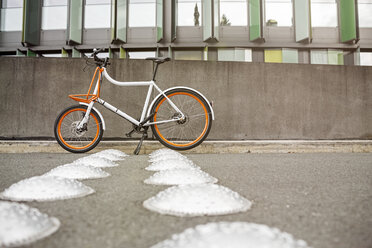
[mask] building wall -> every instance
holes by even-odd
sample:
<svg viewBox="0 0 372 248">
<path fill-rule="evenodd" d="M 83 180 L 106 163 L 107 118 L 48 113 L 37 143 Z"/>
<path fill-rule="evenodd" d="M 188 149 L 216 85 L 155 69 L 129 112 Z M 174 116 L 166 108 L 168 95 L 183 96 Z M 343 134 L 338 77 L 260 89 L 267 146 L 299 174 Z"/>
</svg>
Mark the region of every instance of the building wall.
<svg viewBox="0 0 372 248">
<path fill-rule="evenodd" d="M 230 139 L 234 140 L 255 139 L 372 139 L 372 67 L 338 66 L 322 65 L 225 62 L 190 61 L 171 61 L 160 66 L 157 79 L 159 87 L 163 89 L 180 84 L 200 90 L 214 105 L 215 117 L 209 139 Z M 0 68 L 0 138 L 53 137 L 54 121 L 60 111 L 76 102 L 68 98 L 69 94 L 86 93 L 94 67 L 88 67 L 84 73 L 85 59 L 75 58 L 22 58 L 0 57 Z M 143 87 L 118 87 L 104 80 L 101 97 L 107 101 L 135 117 L 139 117 L 147 89 Z M 139 60 L 124 60 L 114 59 L 108 71 L 113 78 L 123 81 L 147 80 L 151 78 L 152 66 L 151 61 Z M 105 118 L 107 127 L 104 138 L 122 138 L 132 128 L 128 122 L 99 106 L 101 112 Z"/>
</svg>

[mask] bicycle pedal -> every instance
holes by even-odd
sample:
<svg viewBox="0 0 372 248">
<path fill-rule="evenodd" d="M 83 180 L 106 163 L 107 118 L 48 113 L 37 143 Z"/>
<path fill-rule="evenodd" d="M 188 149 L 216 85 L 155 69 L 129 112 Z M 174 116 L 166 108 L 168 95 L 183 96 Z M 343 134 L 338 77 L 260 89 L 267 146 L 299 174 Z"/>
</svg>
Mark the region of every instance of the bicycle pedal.
<svg viewBox="0 0 372 248">
<path fill-rule="evenodd" d="M 134 129 L 132 130 L 124 135 L 126 135 L 126 137 L 131 138 L 133 133 L 134 132 L 136 131 Z"/>
</svg>

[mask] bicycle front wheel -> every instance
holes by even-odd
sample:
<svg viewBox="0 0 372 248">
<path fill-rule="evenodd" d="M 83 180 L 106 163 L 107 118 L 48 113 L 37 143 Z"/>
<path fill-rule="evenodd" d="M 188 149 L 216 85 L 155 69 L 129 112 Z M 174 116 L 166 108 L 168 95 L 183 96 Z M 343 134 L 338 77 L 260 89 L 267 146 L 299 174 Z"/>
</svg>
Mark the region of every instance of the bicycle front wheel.
<svg viewBox="0 0 372 248">
<path fill-rule="evenodd" d="M 77 128 L 79 124 L 84 117 L 87 110 L 87 106 L 81 105 L 75 105 L 77 106 L 72 106 L 66 109 L 60 113 L 55 122 L 54 129 L 55 138 L 62 148 L 70 152 L 77 153 L 83 153 L 88 151 L 92 149 L 99 143 L 101 139 L 103 134 L 103 130 L 102 123 L 101 119 L 94 109 L 91 110 L 87 124 L 83 128 L 79 129 Z"/>
<path fill-rule="evenodd" d="M 203 97 L 193 91 L 188 89 L 178 88 L 166 92 L 167 97 L 180 109 L 185 116 L 185 119 L 181 120 L 163 123 L 155 124 L 151 126 L 153 134 L 162 144 L 172 149 L 179 150 L 185 150 L 193 148 L 202 143 L 208 135 L 212 124 L 212 116 L 210 107 Z M 180 114 L 172 107 L 164 96 L 160 96 L 153 105 L 151 113 L 155 113 L 152 119 L 152 122 L 157 122 L 171 120 L 180 117 Z"/>
</svg>

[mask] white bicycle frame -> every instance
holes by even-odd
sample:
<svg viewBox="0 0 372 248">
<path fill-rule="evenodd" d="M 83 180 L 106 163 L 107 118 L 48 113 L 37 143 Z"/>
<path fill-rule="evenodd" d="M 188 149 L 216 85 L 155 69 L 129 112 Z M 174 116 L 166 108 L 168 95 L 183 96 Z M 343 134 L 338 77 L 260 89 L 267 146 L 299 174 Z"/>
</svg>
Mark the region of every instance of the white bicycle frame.
<svg viewBox="0 0 372 248">
<path fill-rule="evenodd" d="M 108 109 L 119 115 L 135 125 L 144 127 L 156 124 L 162 124 L 181 120 L 186 117 L 179 108 L 169 99 L 165 93 L 167 91 L 171 89 L 163 91 L 159 88 L 153 80 L 149 81 L 127 82 L 121 82 L 111 78 L 107 71 L 105 67 L 102 67 L 101 74 L 104 77 L 98 77 L 94 90 L 93 94 L 95 95 L 99 92 L 100 82 L 105 78 L 110 82 L 115 85 L 122 86 L 149 86 L 148 90 L 141 116 L 139 121 L 100 98 L 98 98 L 88 104 L 80 103 L 88 106 L 86 113 L 83 119 L 79 124 L 77 128 L 82 128 L 84 124 L 88 122 L 90 113 L 96 100 L 99 103 Z M 160 93 L 153 101 L 150 106 L 152 106 L 157 98 L 162 94 L 168 102 L 177 113 L 180 113 L 180 116 L 167 120 L 156 121 L 154 122 L 146 121 L 146 123 L 142 122 L 151 115 L 149 107 L 150 100 L 151 94 L 154 88 Z M 199 92 L 193 89 L 187 88 L 196 92 L 202 96 L 210 106 L 212 113 L 212 119 L 214 119 L 214 115 L 213 110 L 208 100 Z M 103 124 L 103 129 L 105 129 L 104 119 L 103 118 L 99 111 L 95 109 L 95 110 L 100 116 L 102 120 Z"/>
</svg>

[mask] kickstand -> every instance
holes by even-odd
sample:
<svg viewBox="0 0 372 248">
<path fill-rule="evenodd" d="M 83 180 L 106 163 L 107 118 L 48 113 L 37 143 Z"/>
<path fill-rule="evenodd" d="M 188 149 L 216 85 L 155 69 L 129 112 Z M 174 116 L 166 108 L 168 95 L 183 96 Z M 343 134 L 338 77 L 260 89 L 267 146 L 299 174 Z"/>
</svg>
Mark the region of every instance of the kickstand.
<svg viewBox="0 0 372 248">
<path fill-rule="evenodd" d="M 142 144 L 144 139 L 147 138 L 148 134 L 147 136 L 147 132 L 144 132 L 137 147 L 134 152 L 135 155 L 138 155 L 141 149 Z"/>
</svg>

